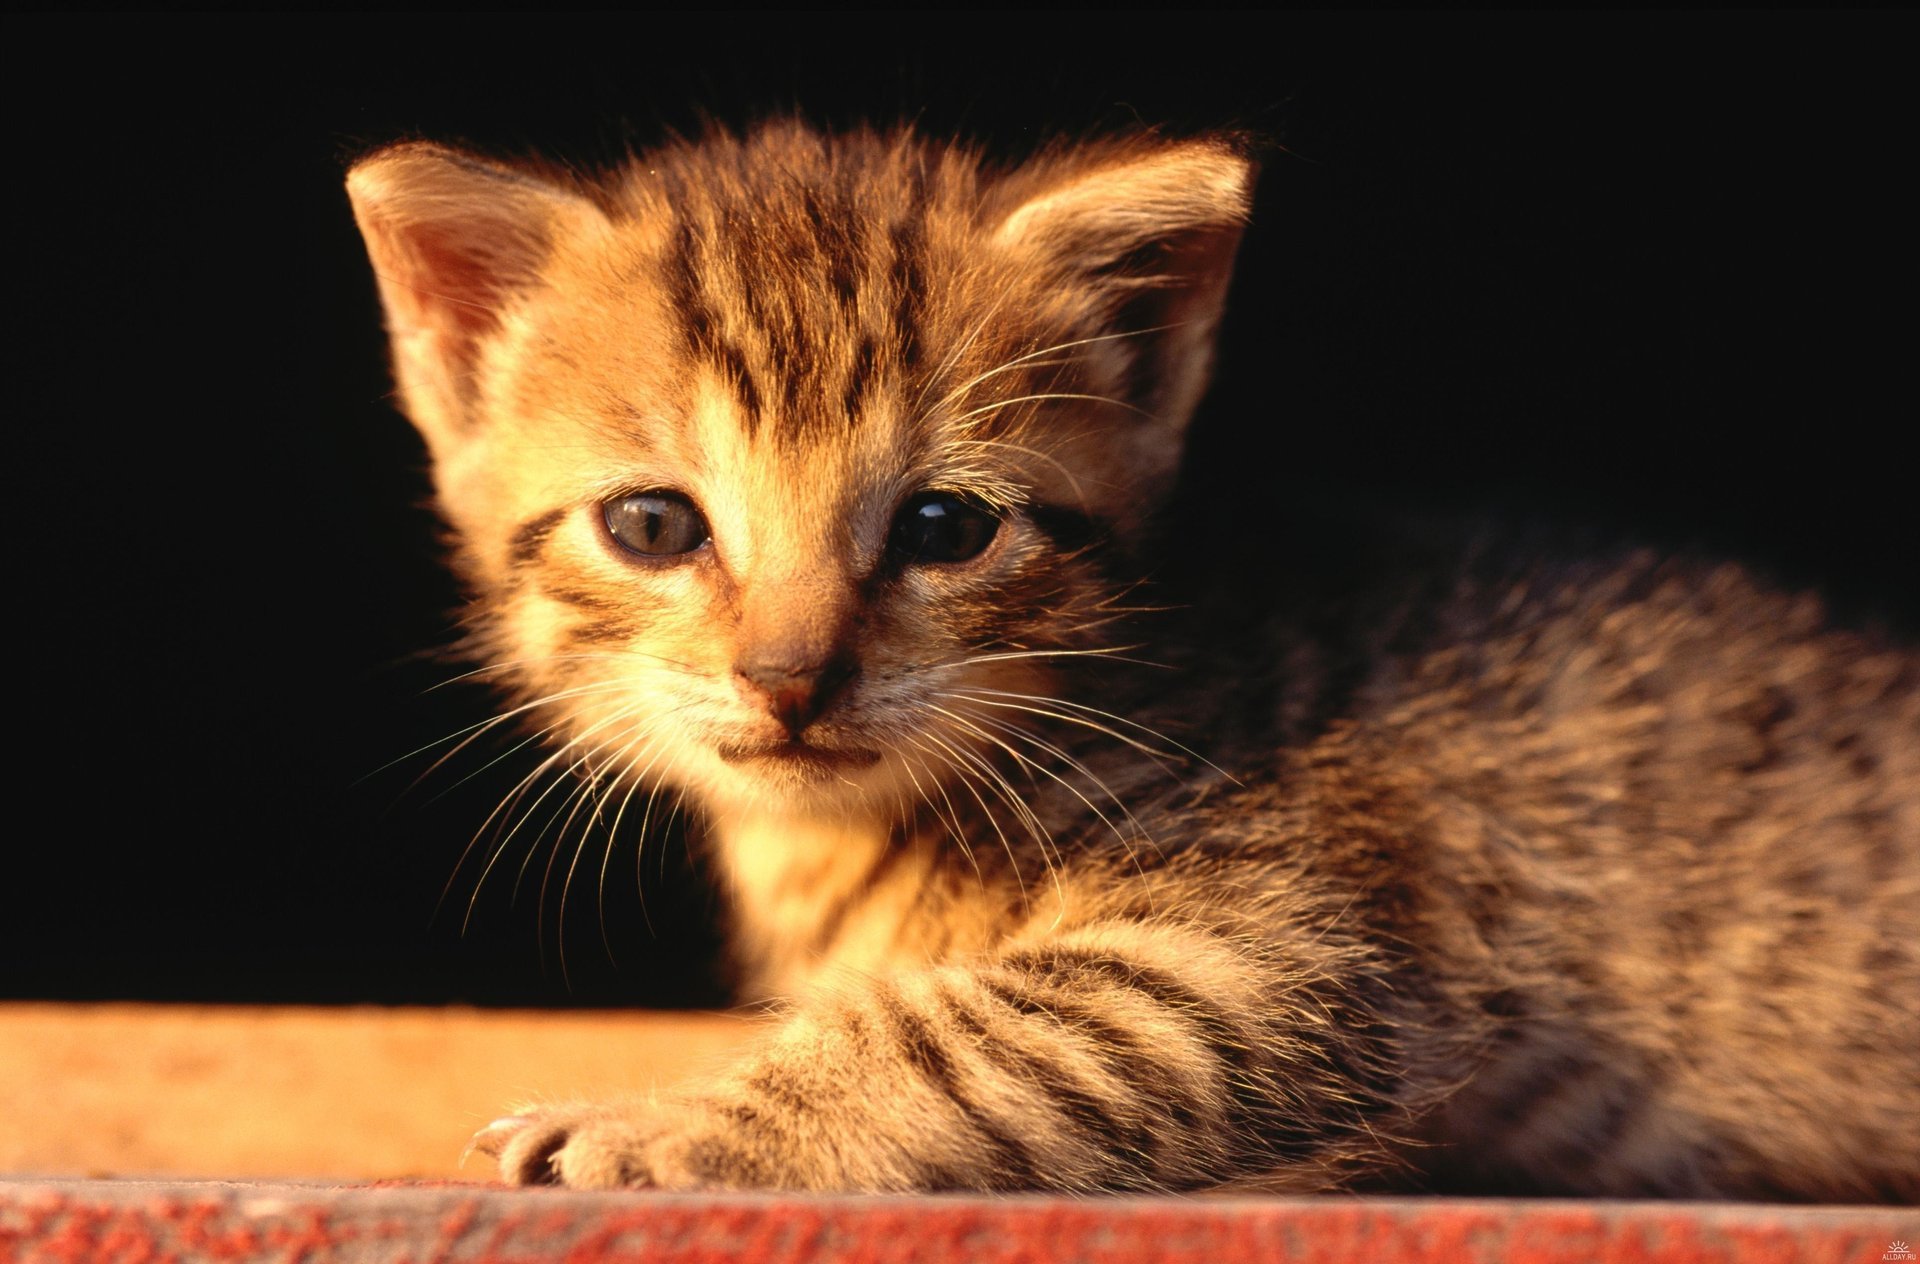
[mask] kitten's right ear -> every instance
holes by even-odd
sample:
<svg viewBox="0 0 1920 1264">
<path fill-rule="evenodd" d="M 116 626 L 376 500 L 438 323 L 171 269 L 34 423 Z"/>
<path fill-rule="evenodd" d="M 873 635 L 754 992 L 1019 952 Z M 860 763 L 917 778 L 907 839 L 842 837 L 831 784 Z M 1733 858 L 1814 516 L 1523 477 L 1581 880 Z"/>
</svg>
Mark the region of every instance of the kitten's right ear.
<svg viewBox="0 0 1920 1264">
<path fill-rule="evenodd" d="M 484 348 L 518 298 L 541 283 L 541 272 L 557 241 L 603 231 L 608 221 L 590 202 L 564 187 L 433 144 L 407 143 L 384 149 L 358 162 L 348 174 L 347 189 L 374 268 L 392 342 L 396 377 L 408 412 L 439 459 L 474 422 L 475 373 Z"/>
<path fill-rule="evenodd" d="M 1148 367 L 1147 373 L 1123 373 L 1145 388 L 1136 403 L 1156 420 L 1151 456 L 1144 447 L 1139 459 L 1169 476 L 1178 459 L 1180 440 L 1205 388 L 1236 249 L 1250 211 L 1255 164 L 1230 137 L 1169 142 L 1147 141 L 1116 147 L 1106 159 L 1053 180 L 1007 215 L 993 233 L 998 246 L 1057 273 L 1107 303 L 1115 331 L 1131 335 L 1126 342 L 1109 344 L 1102 354 L 1136 360 Z"/>
</svg>

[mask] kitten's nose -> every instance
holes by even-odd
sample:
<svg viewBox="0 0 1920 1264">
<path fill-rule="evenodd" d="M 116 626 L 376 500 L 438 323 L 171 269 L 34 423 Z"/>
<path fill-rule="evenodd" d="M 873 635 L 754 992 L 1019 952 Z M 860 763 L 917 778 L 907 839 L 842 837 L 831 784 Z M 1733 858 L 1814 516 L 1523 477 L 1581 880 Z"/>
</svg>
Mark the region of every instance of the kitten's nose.
<svg viewBox="0 0 1920 1264">
<path fill-rule="evenodd" d="M 760 659 L 747 659 L 736 663 L 735 672 L 744 692 L 762 701 L 772 715 L 796 738 L 825 711 L 842 688 L 857 672 L 857 665 L 851 657 L 840 655 L 821 663 L 797 665 L 790 662 Z"/>
</svg>

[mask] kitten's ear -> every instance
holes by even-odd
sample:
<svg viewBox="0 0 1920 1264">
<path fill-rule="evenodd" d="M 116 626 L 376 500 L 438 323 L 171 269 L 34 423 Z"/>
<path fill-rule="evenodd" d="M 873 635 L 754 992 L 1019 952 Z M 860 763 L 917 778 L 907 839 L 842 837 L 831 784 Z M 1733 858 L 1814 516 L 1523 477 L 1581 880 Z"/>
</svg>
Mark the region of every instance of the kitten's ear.
<svg viewBox="0 0 1920 1264">
<path fill-rule="evenodd" d="M 541 272 L 557 241 L 604 230 L 607 220 L 589 201 L 557 185 L 429 143 L 396 144 L 359 162 L 349 172 L 346 186 L 374 268 L 392 342 L 396 375 L 408 412 L 439 459 L 473 423 L 474 377 L 482 349 L 519 297 L 541 284 Z"/>
<path fill-rule="evenodd" d="M 1249 214 L 1255 164 L 1228 142 L 1208 139 L 1119 151 L 1110 161 L 1050 183 L 1011 212 L 995 231 L 1002 248 L 1060 270 L 1098 297 L 1115 332 L 1140 333 L 1138 338 L 1116 339 L 1110 346 L 1147 370 L 1124 375 L 1138 383 L 1139 405 L 1169 426 L 1175 438 L 1184 430 L 1204 391 L 1211 367 L 1213 345 L 1241 232 Z"/>
</svg>

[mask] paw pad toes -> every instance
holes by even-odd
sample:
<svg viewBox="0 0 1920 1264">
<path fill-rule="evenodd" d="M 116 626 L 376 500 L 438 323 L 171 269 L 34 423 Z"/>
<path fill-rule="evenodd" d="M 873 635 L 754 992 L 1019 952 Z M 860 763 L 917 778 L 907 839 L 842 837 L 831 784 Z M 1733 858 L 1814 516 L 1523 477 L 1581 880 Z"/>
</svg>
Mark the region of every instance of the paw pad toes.
<svg viewBox="0 0 1920 1264">
<path fill-rule="evenodd" d="M 569 1140 L 569 1128 L 563 1124 L 528 1120 L 495 1152 L 502 1178 L 515 1185 L 556 1184 L 562 1178 L 555 1158 Z"/>
<path fill-rule="evenodd" d="M 575 1132 L 552 1162 L 564 1183 L 573 1188 L 600 1189 L 644 1187 L 652 1184 L 639 1140 L 626 1129 L 588 1124 Z"/>
</svg>

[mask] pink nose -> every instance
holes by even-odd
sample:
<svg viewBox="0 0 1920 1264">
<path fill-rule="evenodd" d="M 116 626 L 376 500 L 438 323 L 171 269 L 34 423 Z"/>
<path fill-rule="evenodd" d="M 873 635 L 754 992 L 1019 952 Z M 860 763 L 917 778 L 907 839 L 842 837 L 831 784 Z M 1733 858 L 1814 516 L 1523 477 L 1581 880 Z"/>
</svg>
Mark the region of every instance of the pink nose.
<svg viewBox="0 0 1920 1264">
<path fill-rule="evenodd" d="M 840 657 L 822 663 L 799 665 L 762 661 L 744 661 L 736 664 L 735 673 L 744 694 L 761 702 L 786 729 L 790 737 L 796 738 L 826 710 L 845 685 L 858 671 L 857 664 L 848 658 Z"/>
</svg>

